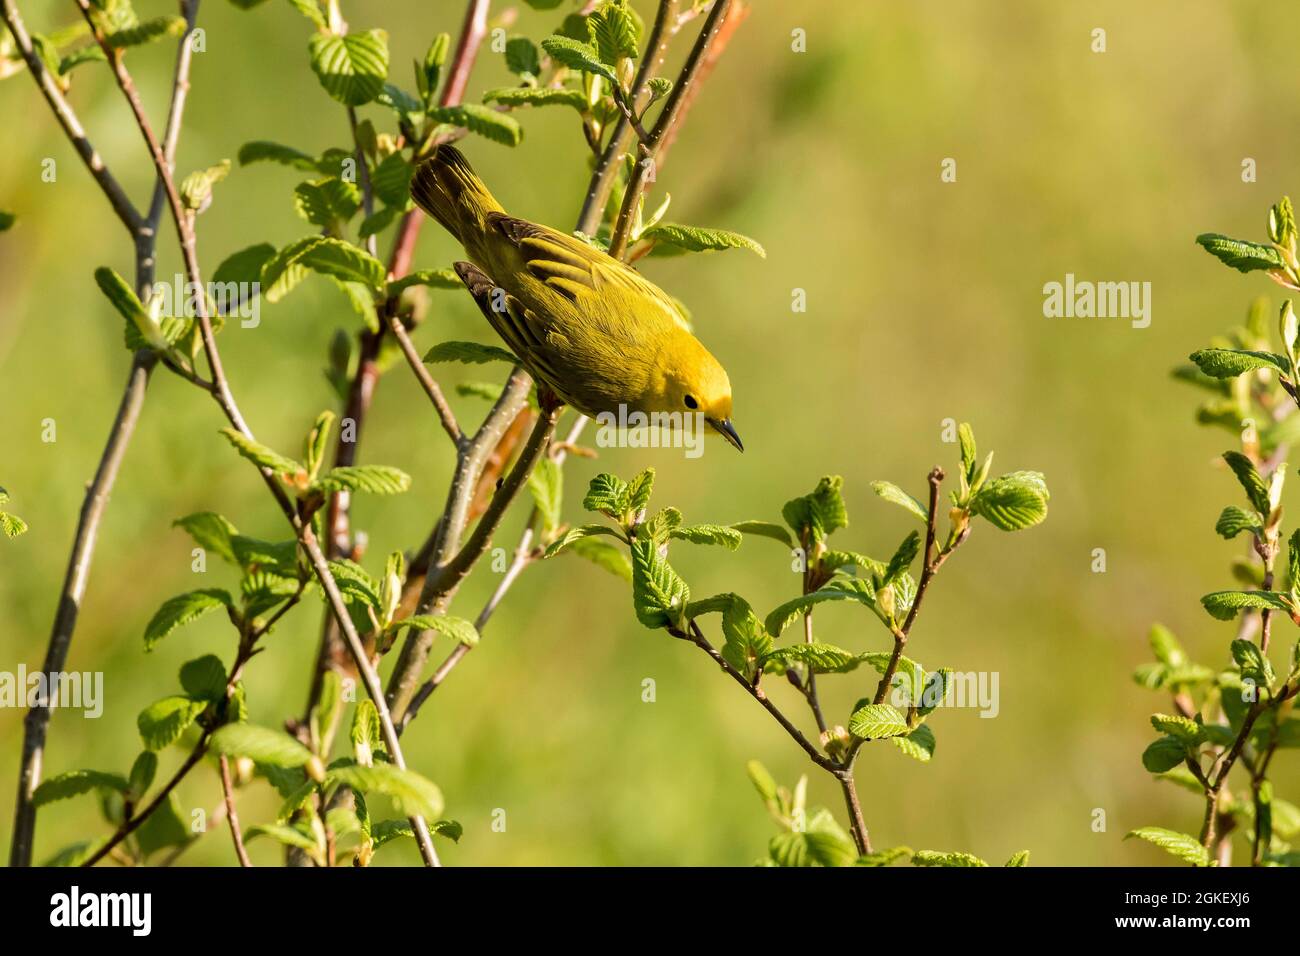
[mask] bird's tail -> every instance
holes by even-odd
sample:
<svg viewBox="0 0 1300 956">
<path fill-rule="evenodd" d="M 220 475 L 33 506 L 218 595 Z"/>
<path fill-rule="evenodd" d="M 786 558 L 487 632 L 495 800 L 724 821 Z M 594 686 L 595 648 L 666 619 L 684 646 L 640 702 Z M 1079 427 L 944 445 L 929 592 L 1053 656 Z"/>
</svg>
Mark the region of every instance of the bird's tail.
<svg viewBox="0 0 1300 956">
<path fill-rule="evenodd" d="M 438 146 L 431 157 L 415 170 L 411 184 L 411 194 L 416 203 L 452 234 L 467 249 L 485 231 L 488 214 L 504 211 L 461 153 L 451 145 Z"/>
</svg>

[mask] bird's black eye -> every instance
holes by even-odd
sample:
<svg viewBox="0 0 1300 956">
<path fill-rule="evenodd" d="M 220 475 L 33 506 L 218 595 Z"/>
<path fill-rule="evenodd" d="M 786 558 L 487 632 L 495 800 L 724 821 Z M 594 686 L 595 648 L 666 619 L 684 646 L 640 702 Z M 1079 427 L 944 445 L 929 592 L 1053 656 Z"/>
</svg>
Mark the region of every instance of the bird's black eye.
<svg viewBox="0 0 1300 956">
<path fill-rule="evenodd" d="M 698 408 L 698 402 L 693 396 L 689 394 L 685 396 L 684 400 L 686 407 L 693 410 Z"/>
</svg>

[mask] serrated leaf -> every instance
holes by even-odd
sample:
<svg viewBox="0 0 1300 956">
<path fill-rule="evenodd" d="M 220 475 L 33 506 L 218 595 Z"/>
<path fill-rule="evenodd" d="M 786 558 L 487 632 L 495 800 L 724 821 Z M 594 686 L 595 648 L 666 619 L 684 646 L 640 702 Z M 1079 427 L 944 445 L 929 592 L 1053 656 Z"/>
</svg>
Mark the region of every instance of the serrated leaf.
<svg viewBox="0 0 1300 956">
<path fill-rule="evenodd" d="M 855 736 L 867 740 L 887 738 L 907 734 L 909 730 L 905 716 L 896 708 L 888 704 L 867 704 L 854 712 L 850 719 L 848 730 Z"/>
<path fill-rule="evenodd" d="M 971 854 L 959 852 L 946 852 L 921 850 L 914 853 L 911 861 L 914 866 L 925 867 L 960 868 L 987 867 L 987 863 L 981 859 Z"/>
<path fill-rule="evenodd" d="M 1205 740 L 1205 732 L 1202 726 L 1192 719 L 1179 715 L 1153 714 L 1150 719 L 1155 730 L 1164 734 L 1174 737 L 1187 746 L 1195 746 Z"/>
<path fill-rule="evenodd" d="M 904 508 L 924 523 L 928 521 L 928 512 L 926 506 L 894 484 L 884 481 L 876 481 L 871 484 L 872 490 L 883 499 Z"/>
<path fill-rule="evenodd" d="M 1275 676 L 1272 666 L 1259 647 L 1250 641 L 1242 639 L 1234 639 L 1231 645 L 1232 656 L 1240 668 L 1242 677 L 1264 686 L 1271 686 Z"/>
<path fill-rule="evenodd" d="M 689 600 L 689 588 L 663 557 L 654 541 L 638 539 L 631 544 L 632 588 L 635 614 L 639 622 L 647 628 L 659 628 L 674 624 L 681 619 L 686 604 Z"/>
<path fill-rule="evenodd" d="M 557 34 L 544 39 L 541 45 L 544 51 L 556 62 L 571 69 L 600 76 L 612 83 L 617 83 L 617 78 L 611 65 L 602 62 L 597 51 L 591 44 Z"/>
<path fill-rule="evenodd" d="M 1268 515 L 1271 510 L 1268 485 L 1259 474 L 1251 460 L 1241 453 L 1234 451 L 1227 451 L 1222 457 L 1237 478 L 1245 493 L 1250 504 L 1262 515 Z"/>
<path fill-rule="evenodd" d="M 1202 372 L 1211 377 L 1220 379 L 1233 378 L 1242 374 L 1263 368 L 1290 375 L 1290 362 L 1285 356 L 1270 352 L 1215 348 L 1196 351 L 1189 356 Z"/>
<path fill-rule="evenodd" d="M 483 364 L 495 361 L 503 361 L 513 365 L 518 363 L 518 359 L 511 353 L 500 347 L 473 342 L 449 341 L 436 345 L 425 354 L 422 361 L 427 364 L 434 364 L 453 361 L 468 364 Z"/>
<path fill-rule="evenodd" d="M 158 751 L 175 742 L 182 734 L 207 708 L 209 702 L 178 695 L 164 698 L 148 706 L 138 715 L 137 726 L 144 745 L 148 750 Z"/>
<path fill-rule="evenodd" d="M 654 242 L 652 256 L 677 255 L 689 252 L 706 252 L 733 249 L 745 249 L 756 253 L 762 258 L 766 258 L 766 252 L 762 245 L 750 238 L 732 231 L 671 223 L 660 223 L 643 231 L 638 239 Z"/>
<path fill-rule="evenodd" d="M 544 531 L 548 534 L 560 524 L 563 483 L 563 476 L 559 465 L 552 459 L 544 458 L 533 470 L 528 479 L 528 487 L 532 498 L 541 518 Z"/>
<path fill-rule="evenodd" d="M 638 55 L 639 28 L 628 6 L 621 0 L 609 0 L 596 8 L 586 19 L 592 43 L 596 49 L 602 63 L 615 64 L 622 59 L 635 59 Z"/>
<path fill-rule="evenodd" d="M 1256 270 L 1283 270 L 1284 262 L 1279 252 L 1271 246 L 1232 238 L 1218 234 L 1207 233 L 1197 237 L 1196 242 L 1208 252 L 1230 267 L 1244 273 Z"/>
<path fill-rule="evenodd" d="M 775 649 L 765 654 L 760 662 L 766 671 L 773 673 L 782 673 L 791 665 L 798 664 L 810 667 L 814 673 L 845 673 L 853 670 L 863 661 L 860 656 L 833 645 L 820 643 L 803 643 Z"/>
<path fill-rule="evenodd" d="M 437 786 L 416 772 L 399 768 L 392 764 L 378 763 L 368 768 L 358 765 L 334 767 L 326 774 L 326 785 L 344 784 L 369 796 L 373 793 L 380 793 L 392 798 L 405 816 L 422 816 L 427 820 L 437 819 L 443 811 L 443 797 Z"/>
<path fill-rule="evenodd" d="M 927 725 L 921 725 L 905 736 L 895 736 L 890 738 L 892 744 L 905 754 L 923 763 L 931 761 L 936 745 L 936 740 L 932 729 Z"/>
<path fill-rule="evenodd" d="M 394 467 L 379 465 L 333 467 L 312 484 L 316 489 L 329 493 L 345 490 L 386 495 L 402 493 L 410 489 L 411 479 L 407 473 Z"/>
<path fill-rule="evenodd" d="M 180 197 L 186 209 L 200 213 L 210 204 L 213 186 L 227 177 L 231 167 L 230 160 L 223 160 L 216 165 L 190 173 L 182 182 L 179 188 Z"/>
<path fill-rule="evenodd" d="M 971 504 L 972 511 L 984 518 L 1000 530 L 1013 531 L 1025 529 L 1041 523 L 1047 515 L 1049 495 L 1043 476 L 1036 472 L 1015 472 L 987 482 L 973 498 Z"/>
<path fill-rule="evenodd" d="M 146 652 L 177 628 L 191 623 L 220 607 L 233 608 L 233 601 L 229 593 L 221 589 L 200 589 L 178 595 L 165 601 L 147 624 L 144 635 Z"/>
<path fill-rule="evenodd" d="M 243 838 L 246 844 L 260 836 L 267 836 L 284 845 L 307 851 L 318 856 L 321 850 L 320 842 L 313 834 L 304 829 L 285 824 L 256 824 L 244 830 Z"/>
<path fill-rule="evenodd" d="M 281 768 L 291 768 L 302 767 L 312 759 L 312 752 L 284 732 L 245 723 L 225 724 L 213 734 L 210 743 L 213 750 L 230 757 L 248 757 L 256 763 Z"/>
<path fill-rule="evenodd" d="M 1129 832 L 1124 839 L 1135 837 L 1150 842 L 1183 861 L 1199 866 L 1207 866 L 1209 862 L 1207 850 L 1193 837 L 1187 834 L 1159 827 L 1142 827 Z"/>
<path fill-rule="evenodd" d="M 510 146 L 516 146 L 522 141 L 523 131 L 519 123 L 510 115 L 480 104 L 469 103 L 456 106 L 439 106 L 429 111 L 430 118 L 435 121 L 461 127 L 495 142 Z"/>
<path fill-rule="evenodd" d="M 913 531 L 902 542 L 887 566 L 883 579 L 883 584 L 890 584 L 906 572 L 920 551 L 921 538 L 918 532 Z"/>
<path fill-rule="evenodd" d="M 904 846 L 899 846 L 864 855 L 858 858 L 855 865 L 870 867 L 881 867 L 886 866 L 898 859 L 911 856 L 912 852 L 911 848 Z"/>
<path fill-rule="evenodd" d="M 792 831 L 776 835 L 769 841 L 769 853 L 772 860 L 780 867 L 808 867 L 817 866 L 836 867 L 853 865 L 857 859 L 857 854 L 851 843 L 834 834 L 822 832 L 804 832 Z"/>
<path fill-rule="evenodd" d="M 723 610 L 722 629 L 725 640 L 721 655 L 750 682 L 761 672 L 763 660 L 771 650 L 771 639 L 748 603 L 736 595 L 731 595 L 732 599 Z"/>
<path fill-rule="evenodd" d="M 237 160 L 241 166 L 261 162 L 271 162 L 308 172 L 317 170 L 317 162 L 315 158 L 297 149 L 270 141 L 252 141 L 241 145 L 237 155 Z"/>
<path fill-rule="evenodd" d="M 211 280 L 212 292 L 218 315 L 232 315 L 247 307 L 261 293 L 261 275 L 264 267 L 277 251 L 268 243 L 260 243 L 235 252 L 222 261 L 213 274 Z"/>
<path fill-rule="evenodd" d="M 142 21 L 131 27 L 107 33 L 104 40 L 109 47 L 121 49 L 142 45 L 170 36 L 180 38 L 186 31 L 187 25 L 184 18 L 173 15 L 157 17 Z"/>
<path fill-rule="evenodd" d="M 606 535 L 614 537 L 621 541 L 624 540 L 620 534 L 606 525 L 588 524 L 567 529 L 562 535 L 549 545 L 542 558 L 550 558 L 567 550 L 580 540 L 596 535 Z"/>
<path fill-rule="evenodd" d="M 170 347 L 157 321 L 150 315 L 126 281 L 111 268 L 101 267 L 95 270 L 94 277 L 99 288 L 126 322 L 129 336 L 131 330 L 135 331 L 144 344 L 155 349 L 164 350 Z"/>
<path fill-rule="evenodd" d="M 59 800 L 67 799 L 85 793 L 95 791 L 107 791 L 126 794 L 130 788 L 127 780 L 119 774 L 90 770 L 71 770 L 51 777 L 41 783 L 35 790 L 32 797 L 33 805 L 38 808 Z"/>
<path fill-rule="evenodd" d="M 173 527 L 180 527 L 203 549 L 214 552 L 224 559 L 233 563 L 238 563 L 232 547 L 232 538 L 239 532 L 225 517 L 213 512 L 198 512 L 173 521 Z"/>
<path fill-rule="evenodd" d="M 1227 506 L 1222 511 L 1215 525 L 1215 532 L 1226 539 L 1232 539 L 1245 530 L 1255 534 L 1260 534 L 1263 530 L 1262 523 L 1257 515 L 1235 506 Z"/>
<path fill-rule="evenodd" d="M 789 531 L 783 526 L 770 522 L 755 520 L 734 523 L 731 527 L 744 535 L 755 535 L 770 538 L 784 544 L 788 547 L 792 548 L 796 545 Z"/>
<path fill-rule="evenodd" d="M 626 482 L 608 473 L 600 473 L 592 479 L 582 504 L 585 511 L 602 513 L 612 518 L 620 519 L 628 509 L 629 487 Z"/>
<path fill-rule="evenodd" d="M 769 634 L 776 638 L 794 620 L 810 607 L 823 602 L 832 601 L 852 600 L 875 609 L 875 594 L 869 583 L 861 580 L 834 581 L 818 590 L 794 598 L 784 603 L 769 613 L 765 619 L 765 626 Z"/>
<path fill-rule="evenodd" d="M 835 531 L 848 526 L 847 512 L 842 495 L 843 479 L 839 476 L 824 476 L 813 493 L 790 500 L 783 506 L 782 514 L 787 523 L 801 537 L 806 534 L 816 541 L 820 541 Z"/>
<path fill-rule="evenodd" d="M 571 550 L 578 555 L 628 582 L 632 581 L 632 569 L 631 562 L 625 550 L 593 537 L 585 537 L 572 543 Z"/>
<path fill-rule="evenodd" d="M 386 31 L 373 29 L 342 35 L 327 33 L 317 33 L 308 41 L 312 68 L 328 95 L 347 106 L 359 106 L 376 98 L 383 89 L 388 73 L 389 57 Z"/>
<path fill-rule="evenodd" d="M 420 270 L 389 283 L 386 291 L 389 298 L 395 297 L 408 288 L 415 286 L 423 286 L 439 289 L 463 289 L 464 285 L 453 270 Z"/>
<path fill-rule="evenodd" d="M 220 659 L 214 655 L 205 655 L 188 662 L 181 667 L 179 677 L 182 688 L 188 696 L 198 700 L 217 701 L 225 698 L 227 682 L 227 674 L 224 666 Z"/>
<path fill-rule="evenodd" d="M 541 71 L 540 53 L 537 47 L 530 39 L 520 36 L 516 36 L 508 39 L 505 45 L 504 56 L 507 69 L 513 74 L 522 76 L 535 78 L 540 75 Z"/>
<path fill-rule="evenodd" d="M 483 95 L 484 103 L 494 102 L 505 106 L 514 107 L 528 106 L 535 107 L 558 105 L 570 107 L 584 114 L 589 106 L 587 99 L 580 91 L 574 89 L 554 88 L 513 87 L 490 90 Z"/>
<path fill-rule="evenodd" d="M 329 568 L 339 590 L 345 598 L 378 610 L 383 606 L 379 594 L 379 582 L 360 565 L 349 559 L 341 558 L 329 561 Z"/>
<path fill-rule="evenodd" d="M 479 640 L 479 632 L 472 622 L 461 618 L 443 615 L 426 614 L 412 616 L 396 621 L 389 628 L 393 630 L 414 629 L 421 631 L 434 631 L 467 646 L 475 646 Z"/>
<path fill-rule="evenodd" d="M 679 527 L 670 532 L 670 538 L 679 539 L 698 544 L 720 545 L 731 551 L 737 550 L 742 542 L 742 534 L 731 527 L 711 524 Z"/>
<path fill-rule="evenodd" d="M 357 282 L 374 291 L 385 290 L 387 271 L 383 264 L 363 250 L 337 238 L 324 236 L 312 236 L 297 241 L 278 251 L 263 267 L 261 279 L 262 291 L 268 302 L 274 303 L 280 300 L 300 282 L 304 274 L 302 270 L 309 270 L 346 282 Z"/>
<path fill-rule="evenodd" d="M 1209 614 L 1219 620 L 1228 621 L 1233 620 L 1242 609 L 1269 609 L 1285 611 L 1290 614 L 1290 607 L 1284 595 L 1275 592 L 1263 591 L 1220 591 L 1205 595 L 1200 599 L 1203 606 Z"/>
<path fill-rule="evenodd" d="M 221 433 L 239 453 L 243 457 L 256 464 L 288 479 L 295 479 L 298 475 L 306 476 L 306 468 L 296 461 L 280 454 L 230 427 L 221 429 Z"/>
<path fill-rule="evenodd" d="M 1184 763 L 1188 755 L 1187 746 L 1177 737 L 1167 735 L 1157 739 L 1147 746 L 1142 755 L 1143 766 L 1150 772 L 1156 774 L 1164 773 Z"/>
<path fill-rule="evenodd" d="M 338 232 L 357 212 L 361 206 L 362 198 L 359 188 L 355 184 L 336 178 L 330 177 L 301 183 L 295 189 L 295 207 L 300 216 L 308 222 L 333 232 Z"/>
</svg>

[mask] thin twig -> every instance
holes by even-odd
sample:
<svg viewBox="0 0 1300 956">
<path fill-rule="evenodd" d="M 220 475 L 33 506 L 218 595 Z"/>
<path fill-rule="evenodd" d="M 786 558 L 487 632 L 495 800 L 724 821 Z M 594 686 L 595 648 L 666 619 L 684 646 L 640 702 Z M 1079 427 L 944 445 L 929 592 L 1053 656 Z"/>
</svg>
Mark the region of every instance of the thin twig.
<svg viewBox="0 0 1300 956">
<path fill-rule="evenodd" d="M 462 447 L 466 440 L 449 405 L 436 381 L 429 373 L 399 316 L 394 315 L 389 318 L 389 327 L 397 341 L 412 371 L 434 407 L 444 430 L 458 448 Z"/>
<path fill-rule="evenodd" d="M 228 757 L 223 753 L 219 758 L 220 773 L 226 814 L 236 853 L 241 867 L 248 868 L 253 866 L 245 848 L 235 805 Z"/>
</svg>

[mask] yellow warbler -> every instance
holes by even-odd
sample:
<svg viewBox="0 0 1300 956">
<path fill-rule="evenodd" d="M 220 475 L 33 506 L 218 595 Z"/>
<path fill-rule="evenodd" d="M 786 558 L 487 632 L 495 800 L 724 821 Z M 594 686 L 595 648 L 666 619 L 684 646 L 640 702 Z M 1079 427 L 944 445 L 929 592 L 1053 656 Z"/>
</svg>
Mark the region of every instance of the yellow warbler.
<svg viewBox="0 0 1300 956">
<path fill-rule="evenodd" d="M 625 412 L 698 414 L 740 451 L 744 448 L 731 422 L 732 394 L 726 370 L 690 331 L 674 300 L 630 267 L 576 237 L 506 214 L 458 150 L 444 144 L 414 172 L 411 190 L 414 200 L 461 243 L 472 262 L 457 262 L 454 267 L 492 326 L 540 385 L 587 416 Z"/>
</svg>

